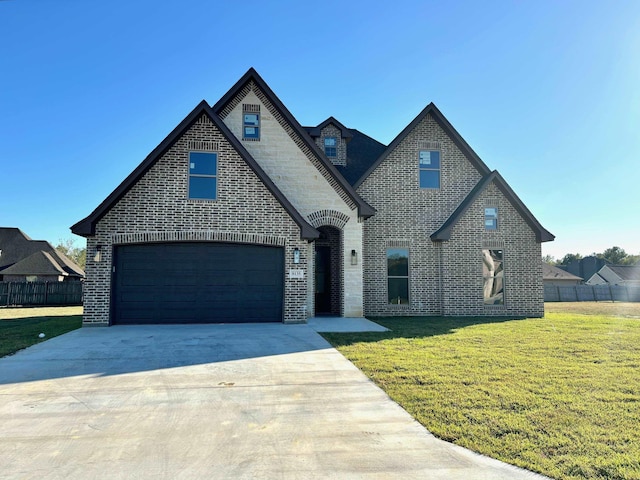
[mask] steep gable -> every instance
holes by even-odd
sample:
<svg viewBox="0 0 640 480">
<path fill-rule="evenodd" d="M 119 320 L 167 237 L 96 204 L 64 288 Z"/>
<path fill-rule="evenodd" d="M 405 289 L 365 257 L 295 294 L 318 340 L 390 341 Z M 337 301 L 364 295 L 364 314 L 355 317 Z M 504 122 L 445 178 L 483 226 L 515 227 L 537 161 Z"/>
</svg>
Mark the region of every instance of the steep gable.
<svg viewBox="0 0 640 480">
<path fill-rule="evenodd" d="M 357 189 L 365 180 L 391 153 L 395 151 L 420 124 L 429 116 L 438 124 L 443 131 L 466 157 L 481 175 L 485 175 L 491 172 L 486 165 L 460 135 L 433 103 L 429 103 L 420 113 L 389 145 L 386 149 L 353 186 Z"/>
<path fill-rule="evenodd" d="M 331 163 L 313 140 L 254 69 L 252 67 L 212 108 L 238 138 L 242 138 L 242 112 L 241 103 L 259 106 L 264 109 L 261 113 L 268 122 L 261 126 L 263 138 L 272 142 L 282 142 L 271 149 L 264 146 L 265 141 L 246 141 L 246 148 L 255 152 L 254 157 L 263 163 L 263 168 L 271 169 L 268 173 L 274 177 L 287 176 L 286 167 L 296 168 L 291 163 L 294 157 L 298 158 L 294 149 L 312 165 L 315 172 L 329 184 L 337 196 L 352 209 L 357 208 L 359 216 L 366 218 L 374 214 L 375 210 L 362 199 Z M 296 195 L 302 204 L 305 200 L 304 195 L 308 195 L 308 186 L 296 186 L 292 180 L 288 182 L 280 182 L 279 187 L 295 202 Z M 303 189 L 305 193 L 301 194 L 297 190 Z M 302 208 L 299 203 L 296 208 Z M 288 165 L 282 164 L 289 161 Z"/>
<path fill-rule="evenodd" d="M 543 242 L 552 241 L 555 237 L 542 226 L 497 171 L 493 171 L 479 182 L 459 206 L 437 231 L 434 232 L 431 236 L 432 241 L 448 241 L 451 235 L 451 230 L 474 201 L 487 189 L 490 184 L 494 183 L 520 215 L 535 233 L 537 242 Z"/>
<path fill-rule="evenodd" d="M 241 144 L 211 109 L 204 99 L 145 159 L 96 209 L 87 217 L 71 227 L 73 233 L 87 237 L 95 234 L 96 224 L 114 207 L 158 161 L 195 123 L 204 116 L 220 131 L 223 136 L 257 176 L 265 186 L 284 208 L 290 216 L 300 228 L 301 239 L 313 239 L 319 237 L 319 232 L 305 220 Z"/>
</svg>

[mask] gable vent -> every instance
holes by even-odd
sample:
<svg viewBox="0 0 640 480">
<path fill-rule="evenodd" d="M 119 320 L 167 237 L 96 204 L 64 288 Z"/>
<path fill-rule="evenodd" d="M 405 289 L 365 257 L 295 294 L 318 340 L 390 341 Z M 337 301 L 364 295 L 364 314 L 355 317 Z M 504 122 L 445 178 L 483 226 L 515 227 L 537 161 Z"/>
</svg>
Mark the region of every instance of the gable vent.
<svg viewBox="0 0 640 480">
<path fill-rule="evenodd" d="M 243 112 L 258 113 L 260 113 L 260 105 L 258 104 L 243 104 Z"/>
<path fill-rule="evenodd" d="M 419 149 L 432 150 L 440 150 L 442 149 L 441 142 L 433 141 L 423 141 L 418 143 L 418 147 Z"/>
<path fill-rule="evenodd" d="M 188 150 L 199 151 L 219 151 L 219 143 L 210 141 L 202 141 L 192 140 L 187 142 L 187 146 Z"/>
</svg>

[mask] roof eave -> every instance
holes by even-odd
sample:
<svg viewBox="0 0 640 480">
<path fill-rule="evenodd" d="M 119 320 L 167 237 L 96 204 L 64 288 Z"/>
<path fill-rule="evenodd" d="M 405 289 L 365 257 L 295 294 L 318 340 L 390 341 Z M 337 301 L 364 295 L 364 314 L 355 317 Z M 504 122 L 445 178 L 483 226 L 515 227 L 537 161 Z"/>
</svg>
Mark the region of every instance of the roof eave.
<svg viewBox="0 0 640 480">
<path fill-rule="evenodd" d="M 211 107 L 214 113 L 219 114 L 226 106 L 250 80 L 253 80 L 266 96 L 275 108 L 291 126 L 296 133 L 307 147 L 316 155 L 334 179 L 357 206 L 359 216 L 367 218 L 375 214 L 375 209 L 366 203 L 349 183 L 344 178 L 332 163 L 329 161 L 309 134 L 300 124 L 254 68 L 252 66 L 216 104 Z"/>
<path fill-rule="evenodd" d="M 438 124 L 467 157 L 482 176 L 492 173 L 488 167 L 473 150 L 435 105 L 431 102 L 399 133 L 375 162 L 369 168 L 353 186 L 357 189 L 391 152 L 405 139 L 426 116 L 430 114 Z"/>
</svg>

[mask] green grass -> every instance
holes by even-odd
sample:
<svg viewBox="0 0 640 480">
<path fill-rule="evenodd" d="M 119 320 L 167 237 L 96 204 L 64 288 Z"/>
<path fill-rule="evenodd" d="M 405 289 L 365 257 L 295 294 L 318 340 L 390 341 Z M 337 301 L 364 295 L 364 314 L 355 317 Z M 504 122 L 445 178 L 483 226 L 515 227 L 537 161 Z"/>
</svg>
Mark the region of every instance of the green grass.
<svg viewBox="0 0 640 480">
<path fill-rule="evenodd" d="M 82 322 L 82 307 L 45 307 L 41 308 L 0 308 L 0 358 L 38 343 L 42 342 L 80 327 Z M 45 338 L 39 339 L 39 333 L 45 333 Z"/>
<path fill-rule="evenodd" d="M 640 479 L 640 319 L 603 315 L 593 311 L 588 315 L 572 313 L 566 304 L 559 308 L 565 312 L 549 313 L 544 319 L 499 320 L 486 318 L 379 318 L 374 320 L 393 330 L 385 333 L 323 334 L 331 343 L 436 436 L 487 455 L 555 478 L 570 479 Z"/>
</svg>

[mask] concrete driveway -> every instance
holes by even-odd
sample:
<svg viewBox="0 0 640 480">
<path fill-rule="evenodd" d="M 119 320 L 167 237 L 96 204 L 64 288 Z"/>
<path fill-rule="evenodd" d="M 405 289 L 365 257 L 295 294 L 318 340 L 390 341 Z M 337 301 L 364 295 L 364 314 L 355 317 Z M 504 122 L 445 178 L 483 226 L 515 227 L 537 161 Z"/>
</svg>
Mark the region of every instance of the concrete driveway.
<svg viewBox="0 0 640 480">
<path fill-rule="evenodd" d="M 0 360 L 0 476 L 5 479 L 169 478 L 174 479 L 272 479 L 349 478 L 518 479 L 543 478 L 434 438 L 307 325 L 245 325 L 139 326 L 79 329 Z"/>
</svg>

